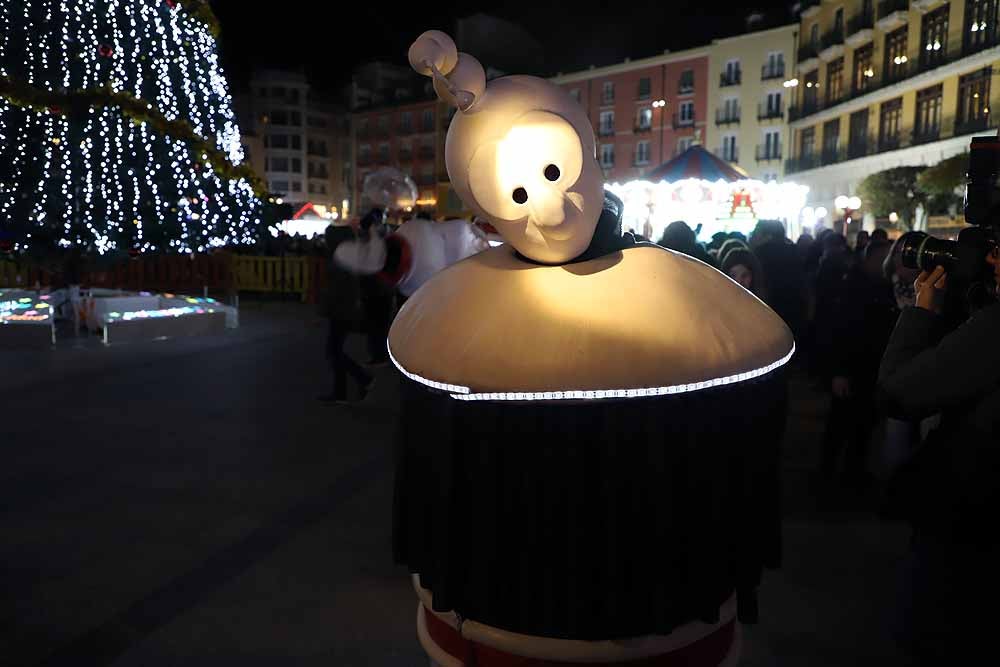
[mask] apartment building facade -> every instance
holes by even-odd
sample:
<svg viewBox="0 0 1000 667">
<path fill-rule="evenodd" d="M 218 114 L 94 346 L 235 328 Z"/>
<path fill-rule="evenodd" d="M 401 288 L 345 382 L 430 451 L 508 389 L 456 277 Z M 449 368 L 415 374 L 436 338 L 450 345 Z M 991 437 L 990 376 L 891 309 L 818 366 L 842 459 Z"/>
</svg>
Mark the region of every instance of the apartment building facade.
<svg viewBox="0 0 1000 667">
<path fill-rule="evenodd" d="M 586 110 L 597 136 L 597 155 L 607 182 L 624 182 L 641 178 L 661 164 L 687 149 L 694 141 L 702 141 L 708 125 L 709 53 L 708 48 L 697 48 L 618 64 L 559 75 L 551 79 L 570 93 Z"/>
<path fill-rule="evenodd" d="M 785 164 L 785 174 L 811 187 L 810 205 L 826 208 L 835 216 L 834 199 L 839 195 L 853 195 L 864 176 L 895 166 L 929 165 L 967 150 L 971 136 L 992 132 L 996 126 L 991 113 L 996 95 L 991 79 L 1000 64 L 999 0 L 806 0 L 801 16 L 795 79 L 796 100 L 789 113 L 793 152 Z"/>
<path fill-rule="evenodd" d="M 710 122 L 706 126 L 705 146 L 718 156 L 743 168 L 752 177 L 766 182 L 783 178 L 788 137 L 787 114 L 788 81 L 794 56 L 798 23 L 713 41 L 710 50 L 708 79 Z"/>
<path fill-rule="evenodd" d="M 339 212 L 349 197 L 351 162 L 345 158 L 345 146 L 348 140 L 348 117 L 344 109 L 315 95 L 302 72 L 269 69 L 256 71 L 251 78 L 250 89 L 237 107 L 241 114 L 240 123 L 246 133 L 257 138 L 256 151 L 251 147 L 251 157 L 267 184 L 269 190 L 293 205 L 311 202 Z"/>
</svg>

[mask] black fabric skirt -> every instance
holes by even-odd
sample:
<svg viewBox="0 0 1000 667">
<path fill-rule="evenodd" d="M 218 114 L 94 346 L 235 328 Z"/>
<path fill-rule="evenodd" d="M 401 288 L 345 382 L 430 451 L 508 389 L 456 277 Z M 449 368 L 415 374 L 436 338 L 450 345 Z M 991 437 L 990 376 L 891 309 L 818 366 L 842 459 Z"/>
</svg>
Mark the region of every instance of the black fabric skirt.
<svg viewBox="0 0 1000 667">
<path fill-rule="evenodd" d="M 662 634 L 691 621 L 717 622 L 719 606 L 736 590 L 741 621 L 756 621 L 756 591 L 763 567 L 778 567 L 781 549 L 778 466 L 779 450 L 786 419 L 787 385 L 783 368 L 753 381 L 683 394 L 651 398 L 581 402 L 464 402 L 403 378 L 403 410 L 397 442 L 394 511 L 394 554 L 433 594 L 434 608 L 506 630 L 539 636 L 592 640 Z"/>
</svg>

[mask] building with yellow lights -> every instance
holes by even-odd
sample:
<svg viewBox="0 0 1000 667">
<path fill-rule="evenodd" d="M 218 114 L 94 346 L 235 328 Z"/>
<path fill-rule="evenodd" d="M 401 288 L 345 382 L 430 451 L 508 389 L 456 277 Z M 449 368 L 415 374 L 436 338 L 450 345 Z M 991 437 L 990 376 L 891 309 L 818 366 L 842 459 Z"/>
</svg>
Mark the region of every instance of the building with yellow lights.
<svg viewBox="0 0 1000 667">
<path fill-rule="evenodd" d="M 754 178 L 765 181 L 782 179 L 788 136 L 786 111 L 789 89 L 786 83 L 794 56 L 798 24 L 790 24 L 713 41 L 710 48 L 709 65 L 709 121 L 706 127 L 705 145 L 718 156 L 741 167 Z"/>
<path fill-rule="evenodd" d="M 787 82 L 795 92 L 795 105 L 788 110 L 793 147 L 784 172 L 811 188 L 809 203 L 836 216 L 835 198 L 855 195 L 858 184 L 867 175 L 896 166 L 931 165 L 968 149 L 970 138 L 996 127 L 991 118 L 993 69 L 1000 59 L 998 35 L 998 0 L 834 0 L 804 0 L 800 18 L 799 40 L 794 77 Z"/>
</svg>

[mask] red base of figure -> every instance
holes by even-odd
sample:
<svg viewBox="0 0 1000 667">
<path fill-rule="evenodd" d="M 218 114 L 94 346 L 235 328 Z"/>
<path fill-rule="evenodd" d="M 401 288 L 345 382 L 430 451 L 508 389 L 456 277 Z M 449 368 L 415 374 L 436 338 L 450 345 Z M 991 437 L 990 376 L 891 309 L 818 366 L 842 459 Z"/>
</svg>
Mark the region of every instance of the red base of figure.
<svg viewBox="0 0 1000 667">
<path fill-rule="evenodd" d="M 736 667 L 741 649 L 741 631 L 735 616 L 735 598 L 731 598 L 720 609 L 720 621 L 713 625 L 696 622 L 677 628 L 667 636 L 652 636 L 610 641 L 586 641 L 554 639 L 509 632 L 469 620 L 461 620 L 453 613 L 434 613 L 427 605 L 431 604 L 429 591 L 421 587 L 418 578 L 414 575 L 414 586 L 420 599 L 417 610 L 417 627 L 419 641 L 429 656 L 433 667 L 565 667 L 576 665 L 615 667 Z"/>
</svg>

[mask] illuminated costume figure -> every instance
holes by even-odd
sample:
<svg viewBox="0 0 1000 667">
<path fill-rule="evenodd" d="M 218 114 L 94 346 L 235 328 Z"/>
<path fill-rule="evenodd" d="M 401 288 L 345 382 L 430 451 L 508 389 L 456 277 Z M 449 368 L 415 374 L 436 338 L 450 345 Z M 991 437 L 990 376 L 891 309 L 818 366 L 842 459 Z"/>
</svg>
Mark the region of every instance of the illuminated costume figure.
<svg viewBox="0 0 1000 667">
<path fill-rule="evenodd" d="M 486 82 L 482 66 L 440 32 L 423 33 L 409 50 L 415 70 L 433 77 L 438 96 L 458 108 L 447 135 L 446 162 L 452 184 L 467 206 L 497 229 L 507 243 L 475 255 L 434 275 L 401 309 L 389 333 L 390 354 L 405 378 L 394 513 L 394 555 L 414 573 L 420 642 L 438 665 L 535 665 L 640 661 L 644 665 L 730 665 L 737 661 L 739 633 L 736 618 L 752 622 L 756 614 L 756 591 L 762 567 L 776 565 L 781 551 L 776 459 L 785 419 L 785 365 L 794 351 L 792 335 L 770 308 L 721 273 L 698 261 L 621 234 L 621 202 L 604 192 L 592 129 L 584 110 L 556 85 L 536 77 L 512 76 Z"/>
</svg>

